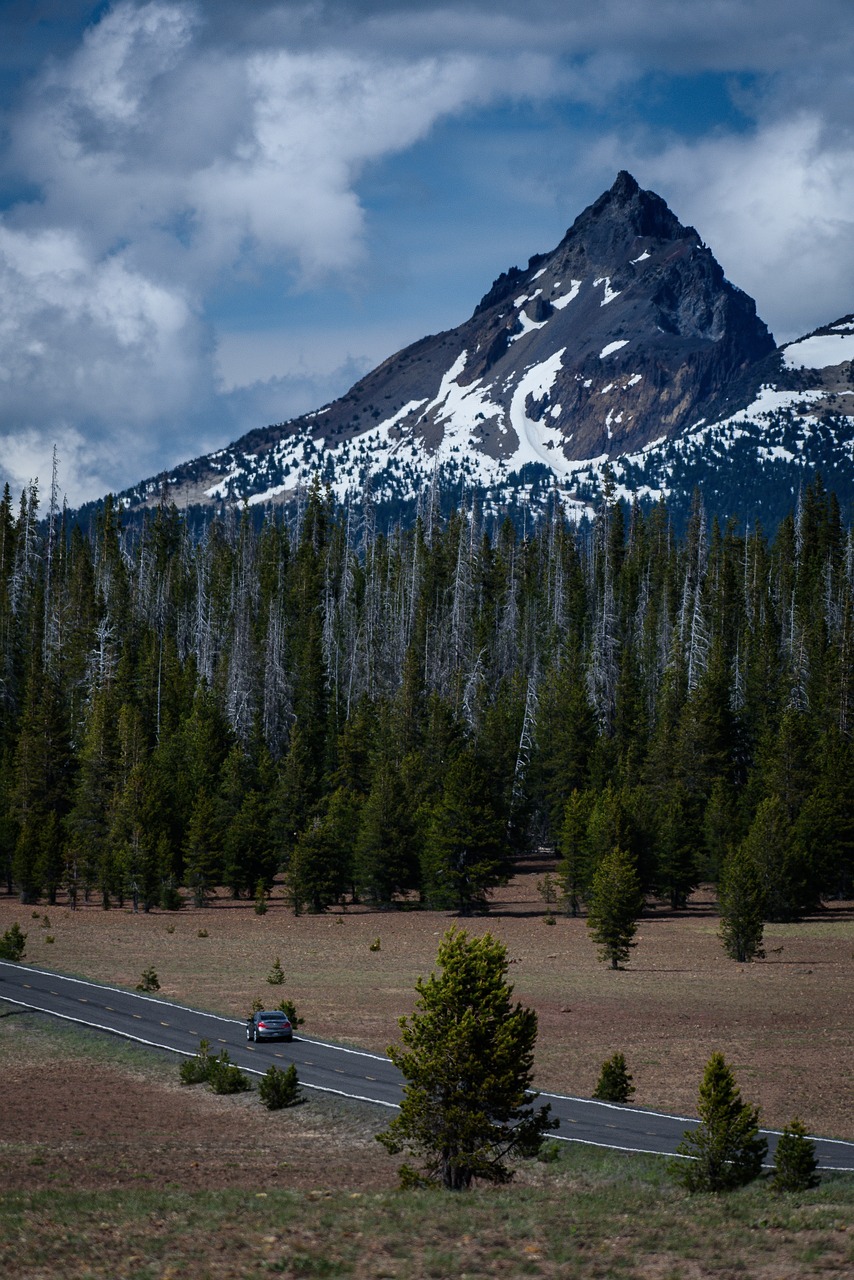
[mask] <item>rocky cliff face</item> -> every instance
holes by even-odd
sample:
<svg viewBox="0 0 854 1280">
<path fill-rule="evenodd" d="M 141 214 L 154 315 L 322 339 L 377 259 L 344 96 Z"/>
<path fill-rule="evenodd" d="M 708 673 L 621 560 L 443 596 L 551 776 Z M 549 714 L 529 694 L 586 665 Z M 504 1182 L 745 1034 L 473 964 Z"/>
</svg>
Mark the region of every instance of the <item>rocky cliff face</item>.
<svg viewBox="0 0 854 1280">
<path fill-rule="evenodd" d="M 761 384 L 793 388 L 810 382 L 777 349 L 751 298 L 726 280 L 721 268 L 693 228 L 683 226 L 658 195 L 641 189 L 630 174 L 621 171 L 612 187 L 578 217 L 557 248 L 500 275 L 464 324 L 414 344 L 384 362 L 337 401 L 303 418 L 250 433 L 231 447 L 145 483 L 122 496 L 129 507 L 157 500 L 165 482 L 178 503 L 284 502 L 316 472 L 341 496 L 371 482 L 376 496 L 395 502 L 414 500 L 431 477 L 487 493 L 496 506 L 505 504 L 537 475 L 556 485 L 568 503 L 588 503 L 606 459 L 630 489 L 651 498 L 668 491 L 668 480 L 715 423 L 731 423 L 756 400 Z M 844 437 L 848 401 L 835 401 L 835 409 Z M 691 464 L 691 483 L 703 483 L 702 467 Z M 849 333 L 829 325 L 831 338 Z"/>
</svg>

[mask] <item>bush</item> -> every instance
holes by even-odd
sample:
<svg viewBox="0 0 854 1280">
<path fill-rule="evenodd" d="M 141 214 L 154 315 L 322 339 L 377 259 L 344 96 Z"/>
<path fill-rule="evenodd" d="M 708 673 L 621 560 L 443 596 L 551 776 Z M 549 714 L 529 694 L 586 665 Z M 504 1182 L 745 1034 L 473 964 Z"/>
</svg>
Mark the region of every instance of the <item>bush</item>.
<svg viewBox="0 0 854 1280">
<path fill-rule="evenodd" d="M 160 904 L 162 909 L 172 911 L 176 911 L 181 909 L 183 905 L 183 899 L 177 887 L 171 882 L 167 882 L 162 885 L 160 892 Z"/>
<path fill-rule="evenodd" d="M 798 1192 L 807 1190 L 818 1185 L 820 1180 L 816 1173 L 817 1162 L 814 1142 L 807 1135 L 805 1127 L 798 1118 L 794 1118 L 789 1125 L 785 1127 L 778 1141 L 775 1156 L 775 1170 L 772 1182 L 773 1190 L 780 1192 Z"/>
<path fill-rule="evenodd" d="M 295 1105 L 301 1100 L 296 1066 L 292 1064 L 285 1070 L 280 1070 L 275 1065 L 271 1065 L 261 1080 L 259 1086 L 260 1101 L 271 1111 Z"/>
<path fill-rule="evenodd" d="M 16 921 L 0 938 L 0 959 L 15 962 L 22 960 L 24 956 L 27 934 L 22 931 Z"/>
<path fill-rule="evenodd" d="M 297 1014 L 294 1002 L 291 1000 L 282 1000 L 276 1007 L 282 1011 L 289 1019 L 294 1030 L 303 1025 L 305 1020 Z"/>
<path fill-rule="evenodd" d="M 265 980 L 272 985 L 283 985 L 285 978 L 284 972 L 281 965 L 280 958 L 276 956 L 274 963 Z"/>
<path fill-rule="evenodd" d="M 202 1038 L 198 1052 L 195 1056 L 181 1063 L 179 1070 L 181 1083 L 185 1085 L 192 1085 L 209 1081 L 212 1060 L 209 1054 L 209 1042 Z"/>
<path fill-rule="evenodd" d="M 626 1062 L 623 1054 L 618 1052 L 603 1063 L 598 1082 L 592 1097 L 598 1100 L 614 1103 L 627 1103 L 634 1092 L 631 1074 L 627 1071 Z"/>
<path fill-rule="evenodd" d="M 150 967 L 143 971 L 140 982 L 136 986 L 136 990 L 142 992 L 157 992 L 160 988 L 160 983 L 156 972 L 153 967 Z"/>
<path fill-rule="evenodd" d="M 229 1056 L 226 1050 L 222 1050 L 218 1056 L 211 1061 L 208 1077 L 208 1082 L 212 1092 L 222 1095 L 227 1095 L 250 1091 L 252 1087 L 251 1081 L 238 1067 L 230 1062 Z"/>
</svg>

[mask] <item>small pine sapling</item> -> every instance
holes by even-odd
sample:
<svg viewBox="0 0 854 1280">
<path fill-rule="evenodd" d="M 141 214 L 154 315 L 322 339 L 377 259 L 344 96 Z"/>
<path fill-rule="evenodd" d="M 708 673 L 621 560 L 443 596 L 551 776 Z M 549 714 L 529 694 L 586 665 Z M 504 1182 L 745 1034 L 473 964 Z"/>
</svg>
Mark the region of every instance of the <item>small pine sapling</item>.
<svg viewBox="0 0 854 1280">
<path fill-rule="evenodd" d="M 593 1096 L 597 1100 L 613 1103 L 627 1103 L 634 1092 L 633 1077 L 627 1070 L 625 1058 L 619 1051 L 603 1063 L 598 1081 Z"/>
<path fill-rule="evenodd" d="M 142 992 L 155 992 L 159 990 L 161 985 L 156 972 L 152 966 L 143 971 L 140 982 L 136 986 L 136 990 Z"/>
<path fill-rule="evenodd" d="M 263 879 L 259 879 L 256 886 L 254 910 L 256 914 L 261 915 L 266 914 L 268 907 L 267 899 L 268 893 L 266 884 Z"/>
<path fill-rule="evenodd" d="M 23 932 L 16 921 L 0 937 L 0 959 L 14 962 L 18 962 L 24 957 L 27 933 Z"/>
<path fill-rule="evenodd" d="M 276 1007 L 284 1013 L 288 1018 L 293 1028 L 295 1029 L 304 1024 L 304 1018 L 300 1017 L 297 1013 L 295 1005 L 292 1000 L 282 1000 Z"/>
<path fill-rule="evenodd" d="M 296 1065 L 292 1064 L 284 1071 L 271 1064 L 259 1084 L 259 1096 L 262 1104 L 270 1110 L 276 1110 L 296 1105 L 301 1099 Z"/>
<path fill-rule="evenodd" d="M 211 1091 L 216 1094 L 227 1095 L 250 1091 L 252 1087 L 251 1081 L 235 1064 L 231 1063 L 227 1050 L 222 1050 L 218 1056 L 211 1061 L 208 1080 Z"/>
<path fill-rule="evenodd" d="M 777 1192 L 801 1192 L 817 1186 L 820 1180 L 816 1173 L 817 1163 L 815 1144 L 808 1136 L 805 1126 L 798 1118 L 794 1118 L 784 1129 L 778 1141 L 775 1156 L 775 1165 L 772 1187 Z"/>
<path fill-rule="evenodd" d="M 265 980 L 271 985 L 283 985 L 285 980 L 284 972 L 280 960 L 279 956 L 276 956 L 274 963 Z"/>
<path fill-rule="evenodd" d="M 202 1038 L 197 1054 L 181 1063 L 179 1070 L 181 1083 L 185 1085 L 192 1085 L 207 1082 L 209 1078 L 212 1060 L 209 1053 L 210 1045 L 208 1040 Z"/>
</svg>

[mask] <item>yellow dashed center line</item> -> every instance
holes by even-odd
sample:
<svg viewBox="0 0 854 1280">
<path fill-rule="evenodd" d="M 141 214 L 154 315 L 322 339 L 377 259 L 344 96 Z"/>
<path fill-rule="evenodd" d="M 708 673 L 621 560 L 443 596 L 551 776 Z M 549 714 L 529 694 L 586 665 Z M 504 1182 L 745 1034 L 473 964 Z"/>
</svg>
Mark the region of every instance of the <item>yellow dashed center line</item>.
<svg viewBox="0 0 854 1280">
<path fill-rule="evenodd" d="M 138 1014 L 134 1013 L 133 1015 L 132 1013 L 132 1017 L 138 1020 L 142 1020 L 142 1016 Z"/>
<path fill-rule="evenodd" d="M 168 1027 L 170 1023 L 162 1021 L 161 1020 L 160 1025 L 164 1027 Z"/>
</svg>

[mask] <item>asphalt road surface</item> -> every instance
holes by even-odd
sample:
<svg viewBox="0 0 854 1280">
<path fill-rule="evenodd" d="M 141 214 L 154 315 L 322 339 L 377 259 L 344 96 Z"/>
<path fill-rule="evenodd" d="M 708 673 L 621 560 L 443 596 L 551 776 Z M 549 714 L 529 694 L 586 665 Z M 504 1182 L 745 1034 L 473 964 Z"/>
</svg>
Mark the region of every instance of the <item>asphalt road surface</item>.
<svg viewBox="0 0 854 1280">
<path fill-rule="evenodd" d="M 296 1065 L 302 1087 L 394 1109 L 399 1105 L 404 1081 L 387 1057 L 299 1035 L 291 1042 L 247 1043 L 244 1021 L 198 1010 L 163 999 L 55 973 L 28 965 L 0 961 L 0 999 L 24 1012 L 35 1011 L 123 1037 L 151 1047 L 189 1057 L 197 1052 L 201 1038 L 208 1040 L 214 1053 L 225 1047 L 231 1061 L 249 1073 L 263 1075 L 270 1065 Z M 543 1092 L 538 1101 L 548 1103 L 561 1126 L 550 1135 L 556 1139 L 628 1151 L 673 1155 L 687 1128 L 696 1126 L 695 1119 Z M 815 1137 L 820 1169 L 854 1171 L 854 1143 Z M 778 1134 L 765 1130 L 771 1159 Z M 13 1020 L 26 1035 L 26 1018 Z"/>
</svg>

